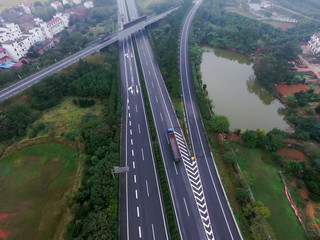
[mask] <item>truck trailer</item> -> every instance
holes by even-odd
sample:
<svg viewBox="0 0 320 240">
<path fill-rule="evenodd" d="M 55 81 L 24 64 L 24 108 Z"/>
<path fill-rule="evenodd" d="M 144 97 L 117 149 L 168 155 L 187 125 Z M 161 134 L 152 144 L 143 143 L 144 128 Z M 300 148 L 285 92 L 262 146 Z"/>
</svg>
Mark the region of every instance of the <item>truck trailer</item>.
<svg viewBox="0 0 320 240">
<path fill-rule="evenodd" d="M 172 128 L 170 128 L 167 130 L 167 134 L 171 148 L 174 158 L 175 161 L 177 162 L 181 160 L 181 155 L 176 138 L 175 134 Z"/>
</svg>

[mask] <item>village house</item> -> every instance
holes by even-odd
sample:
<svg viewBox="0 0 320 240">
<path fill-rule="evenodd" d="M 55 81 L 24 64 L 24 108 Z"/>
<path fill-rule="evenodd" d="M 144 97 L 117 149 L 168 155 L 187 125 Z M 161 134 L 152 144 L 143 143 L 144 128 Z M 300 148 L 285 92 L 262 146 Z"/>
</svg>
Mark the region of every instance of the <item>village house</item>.
<svg viewBox="0 0 320 240">
<path fill-rule="evenodd" d="M 31 14 L 32 4 L 31 2 L 21 2 L 23 3 L 19 3 L 18 6 L 22 8 L 26 14 Z"/>
<path fill-rule="evenodd" d="M 56 10 L 58 10 L 59 7 L 63 7 L 62 6 L 61 2 L 57 1 L 53 2 L 52 1 L 51 6 Z"/>
<path fill-rule="evenodd" d="M 313 35 L 308 43 L 308 45 L 310 49 L 315 55 L 319 55 L 320 51 L 320 33 L 317 33 Z"/>
<path fill-rule="evenodd" d="M 7 52 L 6 49 L 5 49 L 2 47 L 0 47 L 0 64 L 6 64 L 10 62 L 11 60 L 11 58 L 9 57 Z"/>
</svg>

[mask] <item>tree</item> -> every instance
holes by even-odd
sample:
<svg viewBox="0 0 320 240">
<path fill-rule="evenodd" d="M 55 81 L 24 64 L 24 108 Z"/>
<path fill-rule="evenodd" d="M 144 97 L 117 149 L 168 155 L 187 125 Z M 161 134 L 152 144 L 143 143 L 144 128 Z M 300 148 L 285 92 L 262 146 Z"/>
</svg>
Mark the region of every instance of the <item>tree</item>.
<svg viewBox="0 0 320 240">
<path fill-rule="evenodd" d="M 242 141 L 247 145 L 250 147 L 256 147 L 258 139 L 258 135 L 257 135 L 256 131 L 250 130 L 246 130 L 243 135 L 242 137 Z"/>
<path fill-rule="evenodd" d="M 316 113 L 319 114 L 320 114 L 320 103 L 315 109 Z"/>
<path fill-rule="evenodd" d="M 261 201 L 257 201 L 253 203 L 253 207 L 255 211 L 261 215 L 262 217 L 266 219 L 270 217 L 271 215 L 270 210 L 266 207 L 264 205 Z"/>
<path fill-rule="evenodd" d="M 240 201 L 245 202 L 249 199 L 249 195 L 246 190 L 245 190 L 242 188 L 236 188 L 235 193 L 236 191 L 236 196 Z"/>
<path fill-rule="evenodd" d="M 291 161 L 287 161 L 286 169 L 286 173 L 287 172 L 293 175 L 296 175 L 302 172 L 302 171 L 305 167 L 305 162 L 299 162 Z"/>
<path fill-rule="evenodd" d="M 224 155 L 224 161 L 230 163 L 235 163 L 236 161 L 236 153 L 235 155 L 234 151 L 227 151 Z"/>
<path fill-rule="evenodd" d="M 292 108 L 296 108 L 298 105 L 294 95 L 287 95 L 285 99 L 285 101 L 288 105 L 288 106 Z"/>
<path fill-rule="evenodd" d="M 218 132 L 227 132 L 229 131 L 229 127 L 230 125 L 229 121 L 227 117 L 222 115 L 213 115 L 210 120 L 209 123 L 210 126 L 213 131 Z"/>
</svg>

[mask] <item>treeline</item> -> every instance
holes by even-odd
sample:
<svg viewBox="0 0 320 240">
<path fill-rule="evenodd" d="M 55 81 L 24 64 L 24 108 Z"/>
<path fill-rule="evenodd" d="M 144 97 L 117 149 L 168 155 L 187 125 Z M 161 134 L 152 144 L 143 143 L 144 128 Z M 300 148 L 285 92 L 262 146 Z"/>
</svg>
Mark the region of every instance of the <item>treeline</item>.
<svg viewBox="0 0 320 240">
<path fill-rule="evenodd" d="M 297 12 L 302 14 L 306 16 L 310 16 L 316 18 L 316 19 L 320 19 L 319 8 L 320 10 L 320 2 L 317 0 L 303 0 L 305 1 L 297 0 L 276 0 L 275 2 L 281 6 Z"/>
<path fill-rule="evenodd" d="M 293 39 L 295 39 L 301 42 L 309 40 L 314 31 L 320 27 L 320 22 L 310 21 L 301 21 L 294 27 L 284 31 L 269 24 L 250 18 L 241 15 L 233 12 L 227 12 L 225 9 L 227 2 L 222 0 L 216 1 L 204 1 L 197 13 L 194 23 L 194 30 L 198 39 L 198 43 L 205 43 L 217 48 L 235 48 L 241 52 L 246 53 L 253 53 L 257 48 L 261 48 L 269 46 L 281 45 Z"/>
</svg>

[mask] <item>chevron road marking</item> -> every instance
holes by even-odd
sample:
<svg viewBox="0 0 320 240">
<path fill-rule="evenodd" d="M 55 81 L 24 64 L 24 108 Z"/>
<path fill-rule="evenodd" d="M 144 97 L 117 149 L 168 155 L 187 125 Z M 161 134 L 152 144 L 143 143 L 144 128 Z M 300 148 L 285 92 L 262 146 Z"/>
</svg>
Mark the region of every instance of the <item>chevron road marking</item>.
<svg viewBox="0 0 320 240">
<path fill-rule="evenodd" d="M 196 161 L 191 161 L 189 152 L 185 143 L 183 136 L 179 133 L 175 131 L 175 134 L 180 153 L 182 157 L 185 168 L 193 193 L 201 219 L 203 225 L 208 239 L 214 239 L 212 227 L 208 212 L 205 198 L 203 190 L 200 176 L 198 168 Z"/>
</svg>

